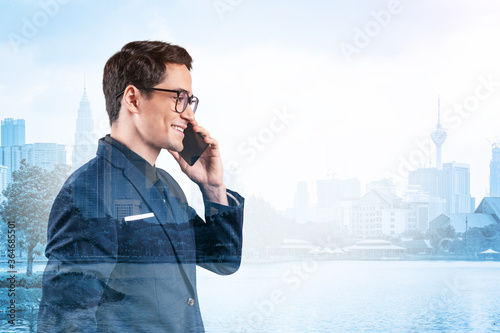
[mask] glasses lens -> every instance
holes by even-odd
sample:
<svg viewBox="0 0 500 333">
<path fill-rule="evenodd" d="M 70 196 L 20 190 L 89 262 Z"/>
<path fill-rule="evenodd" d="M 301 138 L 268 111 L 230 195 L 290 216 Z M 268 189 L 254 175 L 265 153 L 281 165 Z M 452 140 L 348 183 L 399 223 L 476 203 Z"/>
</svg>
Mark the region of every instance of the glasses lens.
<svg viewBox="0 0 500 333">
<path fill-rule="evenodd" d="M 178 98 L 176 102 L 176 111 L 180 113 L 182 113 L 186 108 L 188 103 L 189 97 L 186 91 L 180 91 L 178 95 Z"/>
<path fill-rule="evenodd" d="M 197 108 L 198 102 L 198 98 L 194 96 L 190 98 L 189 97 L 188 93 L 184 91 L 181 91 L 177 100 L 176 105 L 176 111 L 180 113 L 184 112 L 187 107 L 188 103 L 189 104 L 193 113 L 195 113 Z"/>
<path fill-rule="evenodd" d="M 193 113 L 195 113 L 197 108 L 198 102 L 198 98 L 194 96 L 191 98 L 190 105 Z"/>
</svg>

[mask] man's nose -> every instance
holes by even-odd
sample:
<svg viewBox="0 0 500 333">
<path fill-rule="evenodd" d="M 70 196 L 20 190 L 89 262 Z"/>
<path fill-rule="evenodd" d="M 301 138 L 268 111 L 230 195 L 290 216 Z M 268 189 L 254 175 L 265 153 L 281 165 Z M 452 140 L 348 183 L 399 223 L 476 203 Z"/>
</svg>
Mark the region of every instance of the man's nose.
<svg viewBox="0 0 500 333">
<path fill-rule="evenodd" d="M 194 112 L 192 110 L 191 104 L 190 106 L 189 103 L 183 113 L 179 114 L 181 115 L 181 118 L 185 119 L 189 122 L 193 121 L 195 118 Z"/>
</svg>

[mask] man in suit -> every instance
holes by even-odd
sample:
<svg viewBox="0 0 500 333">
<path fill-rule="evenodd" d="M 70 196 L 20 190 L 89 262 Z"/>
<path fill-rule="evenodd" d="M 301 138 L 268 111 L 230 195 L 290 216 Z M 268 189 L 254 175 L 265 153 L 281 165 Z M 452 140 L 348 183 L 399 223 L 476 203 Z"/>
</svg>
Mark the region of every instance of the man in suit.
<svg viewBox="0 0 500 333">
<path fill-rule="evenodd" d="M 72 174 L 62 188 L 53 205 L 48 224 L 46 255 L 49 261 L 43 277 L 43 291 L 38 320 L 38 332 L 204 332 L 197 298 L 195 265 L 199 265 L 218 274 L 232 274 L 239 268 L 241 257 L 243 210 L 243 198 L 225 187 L 223 180 L 223 170 L 218 143 L 194 118 L 198 100 L 192 93 L 190 69 L 192 59 L 184 48 L 162 42 L 143 41 L 129 43 L 109 59 L 104 69 L 103 86 L 112 133 L 99 140 L 97 156 Z M 200 187 L 205 205 L 205 222 L 189 206 L 181 188 L 167 172 L 154 166 L 161 149 L 167 149 L 187 176 Z M 178 154 L 183 148 L 184 129 L 192 123 L 194 131 L 200 133 L 209 147 L 192 167 Z"/>
</svg>

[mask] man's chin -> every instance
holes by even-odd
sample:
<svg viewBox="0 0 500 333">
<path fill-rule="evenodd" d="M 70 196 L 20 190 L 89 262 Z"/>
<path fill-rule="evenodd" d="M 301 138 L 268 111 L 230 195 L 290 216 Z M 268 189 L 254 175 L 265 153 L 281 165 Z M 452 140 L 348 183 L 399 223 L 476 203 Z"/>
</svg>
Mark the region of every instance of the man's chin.
<svg viewBox="0 0 500 333">
<path fill-rule="evenodd" d="M 180 153 L 184 148 L 183 144 L 179 144 L 181 145 L 177 145 L 173 146 L 171 145 L 164 147 L 164 149 L 168 149 L 167 150 Z"/>
</svg>

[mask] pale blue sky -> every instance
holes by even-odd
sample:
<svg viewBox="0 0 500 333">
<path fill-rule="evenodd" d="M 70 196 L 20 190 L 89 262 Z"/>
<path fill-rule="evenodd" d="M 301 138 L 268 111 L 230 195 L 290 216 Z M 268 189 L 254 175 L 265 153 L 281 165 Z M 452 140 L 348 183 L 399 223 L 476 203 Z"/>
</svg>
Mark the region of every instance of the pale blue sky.
<svg viewBox="0 0 500 333">
<path fill-rule="evenodd" d="M 0 0 L 0 97 L 3 102 L 0 117 L 26 118 L 27 142 L 55 142 L 72 145 L 77 109 L 82 93 L 84 72 L 87 77 L 87 90 L 93 111 L 98 135 L 107 133 L 107 120 L 101 88 L 102 69 L 107 59 L 130 40 L 159 39 L 179 44 L 187 48 L 194 57 L 193 81 L 195 93 L 201 100 L 197 119 L 221 142 L 225 164 L 238 164 L 245 194 L 258 193 L 281 208 L 292 205 L 296 181 L 326 178 L 327 170 L 341 178 L 357 177 L 364 183 L 395 173 L 427 140 L 436 123 L 437 98 L 440 93 L 444 127 L 448 129 L 448 138 L 443 147 L 443 162 L 456 161 L 471 164 L 472 191 L 479 201 L 488 189 L 489 164 L 491 150 L 487 139 L 500 138 L 500 88 L 495 82 L 500 82 L 498 37 L 500 32 L 500 4 L 496 1 L 400 1 L 397 6 L 391 1 L 267 1 L 234 0 L 134 1 L 88 1 L 66 0 L 45 10 L 41 4 L 53 3 L 57 0 L 25 1 Z M 493 83 L 490 91 L 480 88 L 484 94 L 490 92 L 471 112 L 456 113 L 452 107 L 474 97 L 476 91 L 488 77 Z M 167 154 L 163 154 L 158 163 L 176 175 L 178 171 Z M 347 44 L 359 49 L 348 62 L 340 47 Z M 355 44 L 360 32 L 371 28 L 367 45 Z M 292 115 L 282 124 L 275 123 L 276 109 Z M 220 15 L 215 6 L 222 3 L 231 8 Z M 26 25 L 37 23 L 36 31 L 26 35 Z M 265 140 L 252 149 L 252 138 L 260 136 Z M 19 47 L 13 47 L 12 38 L 26 38 Z M 382 15 L 393 7 L 397 9 L 387 18 Z M 434 162 L 434 155 L 427 156 L 423 164 Z"/>
</svg>

